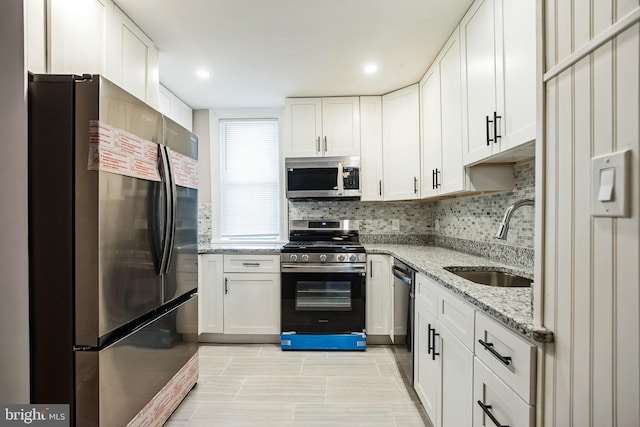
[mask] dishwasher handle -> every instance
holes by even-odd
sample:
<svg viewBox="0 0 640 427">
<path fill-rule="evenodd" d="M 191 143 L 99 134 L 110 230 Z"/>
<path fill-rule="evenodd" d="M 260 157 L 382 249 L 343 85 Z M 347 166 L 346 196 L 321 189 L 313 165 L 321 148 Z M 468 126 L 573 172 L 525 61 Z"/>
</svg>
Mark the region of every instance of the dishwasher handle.
<svg viewBox="0 0 640 427">
<path fill-rule="evenodd" d="M 410 285 L 412 284 L 413 279 L 410 271 L 406 270 L 394 265 L 393 268 L 393 276 L 399 279 L 403 282 Z"/>
</svg>

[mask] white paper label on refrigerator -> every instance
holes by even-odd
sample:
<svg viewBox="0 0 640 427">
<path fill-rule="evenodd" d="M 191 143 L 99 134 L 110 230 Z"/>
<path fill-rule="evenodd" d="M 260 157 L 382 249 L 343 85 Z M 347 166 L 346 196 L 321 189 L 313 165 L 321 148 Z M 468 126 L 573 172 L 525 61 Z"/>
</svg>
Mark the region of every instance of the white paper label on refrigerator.
<svg viewBox="0 0 640 427">
<path fill-rule="evenodd" d="M 90 143 L 88 165 L 88 170 L 98 170 L 153 181 L 161 181 L 158 169 L 158 144 L 146 140 L 128 132 L 99 121 L 93 119 L 90 123 Z"/>
<path fill-rule="evenodd" d="M 198 175 L 198 161 L 190 157 L 169 149 L 169 155 L 173 166 L 175 181 L 177 185 L 190 188 L 197 189 L 199 184 Z"/>
</svg>

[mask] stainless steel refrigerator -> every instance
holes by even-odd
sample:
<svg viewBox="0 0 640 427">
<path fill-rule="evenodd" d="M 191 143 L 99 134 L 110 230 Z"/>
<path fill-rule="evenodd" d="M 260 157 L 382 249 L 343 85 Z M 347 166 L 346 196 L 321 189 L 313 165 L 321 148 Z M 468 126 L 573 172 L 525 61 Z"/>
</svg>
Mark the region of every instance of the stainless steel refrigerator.
<svg viewBox="0 0 640 427">
<path fill-rule="evenodd" d="M 30 259 L 31 403 L 71 404 L 72 426 L 125 426 L 197 353 L 197 137 L 103 77 L 95 75 L 29 75 L 29 253 Z"/>
</svg>

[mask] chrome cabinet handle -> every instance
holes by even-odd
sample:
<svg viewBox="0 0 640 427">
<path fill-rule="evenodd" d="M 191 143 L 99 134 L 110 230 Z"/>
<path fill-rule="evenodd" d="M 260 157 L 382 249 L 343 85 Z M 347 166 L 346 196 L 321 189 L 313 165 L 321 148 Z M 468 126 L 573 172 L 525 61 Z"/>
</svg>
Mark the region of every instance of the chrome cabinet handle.
<svg viewBox="0 0 640 427">
<path fill-rule="evenodd" d="M 318 136 L 317 139 L 317 153 L 320 153 L 321 149 L 320 144 L 320 136 Z"/>
<path fill-rule="evenodd" d="M 260 265 L 260 263 L 254 262 L 243 262 L 242 265 L 245 266 L 259 267 Z"/>
<path fill-rule="evenodd" d="M 324 136 L 324 153 L 328 152 L 327 151 L 327 138 L 328 137 Z"/>
<path fill-rule="evenodd" d="M 483 411 L 491 420 L 497 427 L 509 427 L 509 425 L 505 425 L 501 424 L 489 410 L 492 409 L 492 405 L 486 405 L 480 400 L 476 401 L 480 407 L 481 407 Z"/>
<path fill-rule="evenodd" d="M 379 180 L 379 195 L 382 196 L 382 182 L 383 181 Z"/>
<path fill-rule="evenodd" d="M 373 269 L 372 260 L 370 260 L 369 263 L 369 268 L 370 276 L 372 279 L 373 275 Z"/>
<path fill-rule="evenodd" d="M 512 358 L 508 356 L 503 356 L 499 353 L 493 348 L 494 344 L 492 343 L 487 342 L 481 339 L 477 341 L 487 350 L 491 353 L 503 363 L 504 365 L 509 366 Z"/>
</svg>

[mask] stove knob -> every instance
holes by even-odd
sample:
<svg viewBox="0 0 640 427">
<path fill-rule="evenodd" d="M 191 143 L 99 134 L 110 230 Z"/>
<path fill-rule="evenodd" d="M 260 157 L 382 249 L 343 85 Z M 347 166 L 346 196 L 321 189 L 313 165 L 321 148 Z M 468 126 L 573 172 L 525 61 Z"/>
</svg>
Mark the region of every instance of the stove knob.
<svg viewBox="0 0 640 427">
<path fill-rule="evenodd" d="M 319 258 L 321 262 L 325 262 L 327 259 L 327 255 L 323 254 L 322 253 L 319 257 Z"/>
<path fill-rule="evenodd" d="M 350 255 L 349 258 L 350 262 L 356 262 L 358 260 L 358 256 L 354 254 Z"/>
<path fill-rule="evenodd" d="M 305 255 L 302 255 L 302 260 L 303 262 L 307 262 L 309 260 L 309 256 L 307 254 L 303 254 Z"/>
<path fill-rule="evenodd" d="M 344 254 L 339 254 L 337 258 L 338 261 L 341 262 L 345 262 L 346 260 L 346 255 Z"/>
<path fill-rule="evenodd" d="M 291 254 L 290 256 L 290 260 L 294 262 L 297 261 L 298 257 L 297 254 Z"/>
</svg>

